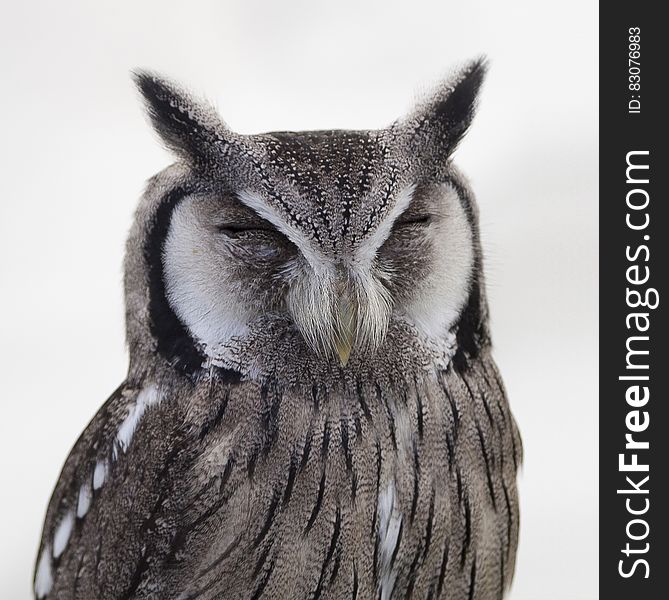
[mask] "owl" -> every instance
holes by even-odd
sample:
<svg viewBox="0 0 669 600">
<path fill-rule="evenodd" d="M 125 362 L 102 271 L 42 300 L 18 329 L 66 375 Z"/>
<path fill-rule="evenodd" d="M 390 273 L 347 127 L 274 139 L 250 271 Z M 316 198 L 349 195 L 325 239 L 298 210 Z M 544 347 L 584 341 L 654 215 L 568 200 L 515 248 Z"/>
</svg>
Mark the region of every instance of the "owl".
<svg viewBox="0 0 669 600">
<path fill-rule="evenodd" d="M 485 69 L 483 60 L 469 63 L 406 116 L 379 130 L 333 130 L 240 135 L 229 129 L 212 108 L 156 74 L 141 71 L 134 76 L 157 134 L 177 160 L 148 182 L 127 242 L 124 277 L 129 368 L 127 377 L 92 419 L 66 460 L 48 507 L 35 569 L 34 592 L 36 599 L 287 600 L 421 599 L 488 600 L 503 598 L 513 576 L 519 521 L 516 475 L 521 458 L 521 443 L 491 351 L 476 204 L 470 187 L 450 159 L 472 120 Z"/>
</svg>

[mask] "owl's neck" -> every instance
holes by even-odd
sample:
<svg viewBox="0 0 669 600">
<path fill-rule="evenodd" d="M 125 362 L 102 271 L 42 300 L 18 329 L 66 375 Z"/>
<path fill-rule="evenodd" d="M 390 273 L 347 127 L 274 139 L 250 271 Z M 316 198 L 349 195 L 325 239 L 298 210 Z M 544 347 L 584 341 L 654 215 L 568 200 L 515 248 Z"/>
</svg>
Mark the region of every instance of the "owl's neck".
<svg viewBox="0 0 669 600">
<path fill-rule="evenodd" d="M 260 381 L 267 380 L 276 380 L 287 385 L 307 383 L 317 380 L 335 383 L 344 380 L 358 380 L 383 375 L 392 378 L 447 368 L 457 351 L 456 333 L 450 333 L 441 339 L 430 339 L 424 336 L 408 322 L 398 319 L 392 322 L 382 345 L 375 351 L 354 351 L 344 368 L 336 357 L 319 355 L 309 348 L 294 325 L 278 317 L 263 317 L 250 326 L 248 335 L 230 340 L 216 348 L 206 349 L 208 366 L 237 371 L 243 378 Z"/>
</svg>

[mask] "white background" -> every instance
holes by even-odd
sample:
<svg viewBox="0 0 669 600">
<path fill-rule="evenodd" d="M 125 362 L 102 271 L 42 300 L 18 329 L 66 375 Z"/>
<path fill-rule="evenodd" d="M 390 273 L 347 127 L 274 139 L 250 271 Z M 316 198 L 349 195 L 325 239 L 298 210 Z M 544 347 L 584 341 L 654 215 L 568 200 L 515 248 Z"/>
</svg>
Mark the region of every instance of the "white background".
<svg viewBox="0 0 669 600">
<path fill-rule="evenodd" d="M 13 600 L 30 598 L 32 568 L 47 500 L 69 449 L 95 411 L 125 376 L 121 266 L 124 241 L 144 180 L 170 162 L 148 128 L 129 77 L 131 67 L 148 67 L 172 76 L 213 100 L 230 126 L 245 133 L 282 129 L 382 127 L 407 110 L 419 91 L 428 89 L 458 62 L 485 52 L 492 62 L 478 117 L 457 158 L 479 198 L 496 354 L 524 440 L 526 459 L 520 479 L 522 514 L 521 542 L 512 600 L 589 599 L 597 597 L 596 380 L 597 365 L 596 10 L 595 2 L 399 1 L 181 2 L 59 1 L 14 2 L 4 8 L 0 26 L 0 165 L 0 362 L 2 415 L 0 419 L 0 597 Z"/>
</svg>

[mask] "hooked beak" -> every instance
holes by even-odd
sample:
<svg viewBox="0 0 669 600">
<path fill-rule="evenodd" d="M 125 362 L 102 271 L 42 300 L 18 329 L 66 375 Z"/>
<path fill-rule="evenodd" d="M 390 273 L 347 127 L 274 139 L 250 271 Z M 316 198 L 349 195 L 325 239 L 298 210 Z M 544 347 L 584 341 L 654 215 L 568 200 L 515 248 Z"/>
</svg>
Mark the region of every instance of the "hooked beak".
<svg viewBox="0 0 669 600">
<path fill-rule="evenodd" d="M 347 268 L 340 266 L 336 269 L 312 273 L 306 272 L 291 284 L 287 297 L 287 307 L 306 344 L 317 355 L 332 361 L 337 357 L 341 367 L 346 367 L 355 348 L 356 352 L 375 352 L 383 342 L 390 319 L 392 306 L 392 299 L 386 287 L 374 274 L 351 272 Z"/>
<path fill-rule="evenodd" d="M 338 291 L 335 330 L 335 348 L 340 360 L 341 367 L 345 367 L 349 360 L 356 337 L 358 305 L 350 287 L 344 283 L 338 286 Z"/>
</svg>

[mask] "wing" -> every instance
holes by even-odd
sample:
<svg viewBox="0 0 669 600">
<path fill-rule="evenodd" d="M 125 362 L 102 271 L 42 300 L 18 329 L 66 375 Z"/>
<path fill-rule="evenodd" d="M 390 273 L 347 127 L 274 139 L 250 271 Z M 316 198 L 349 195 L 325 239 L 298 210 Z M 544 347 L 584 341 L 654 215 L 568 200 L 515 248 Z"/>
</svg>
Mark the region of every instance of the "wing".
<svg viewBox="0 0 669 600">
<path fill-rule="evenodd" d="M 163 570 L 178 549 L 181 528 L 219 499 L 213 492 L 210 499 L 200 488 L 197 477 L 185 477 L 200 449 L 197 441 L 203 439 L 203 429 L 210 426 L 217 413 L 216 399 L 198 404 L 206 407 L 207 414 L 188 415 L 194 408 L 189 402 L 192 385 L 162 387 L 152 384 L 136 387 L 126 382 L 117 389 L 95 416 L 76 443 L 63 468 L 49 504 L 36 565 L 34 584 L 36 598 L 72 599 L 154 597 L 145 587 L 150 575 Z M 171 570 L 170 581 L 178 581 L 177 568 Z M 205 498 L 204 505 L 197 497 Z"/>
<path fill-rule="evenodd" d="M 107 521 L 110 480 L 121 457 L 128 448 L 143 413 L 157 403 L 157 398 L 149 393 L 124 382 L 111 396 L 94 417 L 75 444 L 66 461 L 50 500 L 44 524 L 34 577 L 34 589 L 36 598 L 72 598 L 82 596 L 78 590 L 88 588 L 79 584 L 93 575 L 97 567 L 92 563 L 102 560 L 100 539 Z"/>
</svg>

